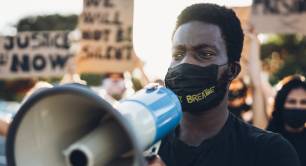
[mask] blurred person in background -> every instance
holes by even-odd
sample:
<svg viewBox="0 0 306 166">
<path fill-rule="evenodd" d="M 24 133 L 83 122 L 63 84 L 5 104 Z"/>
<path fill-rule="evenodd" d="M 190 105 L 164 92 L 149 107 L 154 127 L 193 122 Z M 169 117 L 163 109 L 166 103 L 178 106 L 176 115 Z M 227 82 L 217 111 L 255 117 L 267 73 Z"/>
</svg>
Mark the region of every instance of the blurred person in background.
<svg viewBox="0 0 306 166">
<path fill-rule="evenodd" d="M 27 99 L 28 101 L 28 98 L 36 92 L 44 88 L 52 88 L 53 86 L 53 85 L 45 81 L 40 81 L 36 82 L 34 86 L 27 92 L 23 99 L 21 103 L 23 104 Z"/>
<path fill-rule="evenodd" d="M 81 79 L 79 74 L 76 71 L 76 65 L 74 59 L 75 58 L 70 58 L 67 63 L 67 65 L 65 69 L 65 73 L 60 82 L 61 85 L 71 83 L 77 83 L 85 85 L 87 84 L 86 81 L 85 81 Z"/>
<path fill-rule="evenodd" d="M 9 122 L 3 119 L 0 119 L 0 166 L 4 166 L 6 165 L 5 150 L 5 141 L 6 137 L 9 127 Z"/>
<path fill-rule="evenodd" d="M 268 130 L 279 133 L 288 140 L 295 148 L 298 154 L 301 161 L 302 166 L 306 166 L 306 131 L 305 127 L 306 117 L 306 84 L 305 77 L 298 75 L 290 76 L 286 77 L 280 82 L 278 86 L 281 86 L 275 97 L 274 108 L 271 119 L 270 120 L 267 129 Z"/>
<path fill-rule="evenodd" d="M 53 87 L 53 85 L 47 82 L 43 81 L 38 81 L 26 94 L 23 99 L 21 103 L 22 104 L 27 101 L 29 97 L 36 92 L 42 89 L 43 88 L 49 88 Z M 11 121 L 16 113 L 15 111 L 10 118 L 11 119 L 5 119 L 7 120 L 1 119 L 0 120 L 0 135 L 5 137 L 7 134 L 9 127 L 9 125 Z"/>
<path fill-rule="evenodd" d="M 106 73 L 106 77 L 102 82 L 102 88 L 105 89 L 106 93 L 110 96 L 116 100 L 119 100 L 123 98 L 126 90 L 126 86 L 125 84 L 124 77 L 123 73 L 108 73 L 107 75 Z"/>
<path fill-rule="evenodd" d="M 248 57 L 248 73 L 253 86 L 253 103 L 252 106 L 256 107 L 253 111 L 253 124 L 258 127 L 272 131 L 280 134 L 292 144 L 297 152 L 302 165 L 302 166 L 306 166 L 306 135 L 305 131 L 306 113 L 306 85 L 305 78 L 300 75 L 295 75 L 286 77 L 277 84 L 275 89 L 270 85 L 268 79 L 262 70 L 260 58 L 260 43 L 257 37 L 257 35 L 253 28 L 251 28 L 248 34 L 251 40 L 250 47 L 250 54 Z"/>
<path fill-rule="evenodd" d="M 9 129 L 10 123 L 14 117 L 17 112 L 12 112 L 10 118 L 8 119 L 0 119 L 0 156 L 0 166 L 6 166 L 5 149 L 5 137 L 7 136 Z M 43 81 L 38 81 L 26 94 L 23 99 L 21 103 L 22 104 L 28 100 L 31 95 L 40 90 L 43 88 L 49 88 L 53 87 L 53 85 L 47 82 Z"/>
<path fill-rule="evenodd" d="M 0 135 L 2 136 L 6 136 L 8 130 L 9 124 L 5 121 L 1 119 L 0 120 Z"/>
<path fill-rule="evenodd" d="M 230 85 L 229 88 L 229 96 L 228 107 L 229 111 L 239 118 L 247 122 L 251 123 L 252 119 L 252 116 L 251 105 L 247 103 L 247 97 L 248 88 L 246 84 L 244 82 L 242 78 L 238 78 L 234 80 L 233 80 Z"/>
<path fill-rule="evenodd" d="M 13 101 L 8 101 L 0 100 L 0 136 L 5 137 L 7 133 L 9 124 L 11 121 L 13 117 L 16 113 L 20 107 L 21 104 L 19 102 Z"/>
<path fill-rule="evenodd" d="M 157 78 L 158 79 L 154 79 L 153 83 L 156 83 L 161 86 L 165 86 L 165 82 L 161 79 Z"/>
</svg>

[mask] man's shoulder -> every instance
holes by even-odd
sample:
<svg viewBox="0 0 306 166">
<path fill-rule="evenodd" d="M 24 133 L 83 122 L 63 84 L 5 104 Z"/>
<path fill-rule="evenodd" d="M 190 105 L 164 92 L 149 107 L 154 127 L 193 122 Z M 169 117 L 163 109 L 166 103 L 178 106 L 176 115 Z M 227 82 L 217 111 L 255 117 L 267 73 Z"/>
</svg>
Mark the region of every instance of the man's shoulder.
<svg viewBox="0 0 306 166">
<path fill-rule="evenodd" d="M 252 125 L 242 121 L 239 119 L 235 117 L 232 117 L 233 124 L 232 126 L 232 130 L 235 130 L 235 134 L 236 133 L 242 137 L 243 137 L 246 139 L 252 140 L 256 142 L 264 142 L 269 141 L 275 139 L 282 139 L 282 138 L 279 134 L 264 130 L 258 128 Z"/>
<path fill-rule="evenodd" d="M 283 166 L 287 165 L 298 166 L 299 164 L 299 160 L 296 152 L 291 144 L 284 138 L 279 134 L 264 130 L 260 129 L 249 124 L 247 124 L 241 121 L 236 119 L 233 126 L 236 131 L 241 138 L 239 138 L 244 144 L 245 148 L 252 149 L 252 153 L 256 157 L 255 161 L 260 165 L 275 165 L 277 164 Z"/>
<path fill-rule="evenodd" d="M 245 140 L 248 144 L 248 145 L 252 145 L 252 143 L 255 147 L 259 148 L 262 146 L 266 148 L 270 146 L 273 146 L 273 144 L 283 144 L 287 145 L 288 143 L 290 146 L 290 143 L 279 134 L 269 131 L 257 128 L 258 127 L 253 126 L 250 124 L 243 122 L 242 121 L 238 119 L 234 119 L 233 122 L 234 120 L 233 130 L 235 130 L 235 132 L 240 138 Z"/>
</svg>

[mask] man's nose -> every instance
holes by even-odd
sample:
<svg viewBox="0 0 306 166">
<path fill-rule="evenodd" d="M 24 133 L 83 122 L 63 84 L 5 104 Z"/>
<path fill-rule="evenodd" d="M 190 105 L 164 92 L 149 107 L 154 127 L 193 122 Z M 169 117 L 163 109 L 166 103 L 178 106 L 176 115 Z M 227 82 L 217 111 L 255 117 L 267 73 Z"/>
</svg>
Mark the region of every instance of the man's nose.
<svg viewBox="0 0 306 166">
<path fill-rule="evenodd" d="M 191 64 L 195 64 L 196 65 L 198 63 L 196 59 L 195 59 L 193 54 L 195 54 L 191 51 L 187 51 L 185 54 L 185 55 L 181 61 L 180 60 L 180 64 L 186 63 Z"/>
</svg>

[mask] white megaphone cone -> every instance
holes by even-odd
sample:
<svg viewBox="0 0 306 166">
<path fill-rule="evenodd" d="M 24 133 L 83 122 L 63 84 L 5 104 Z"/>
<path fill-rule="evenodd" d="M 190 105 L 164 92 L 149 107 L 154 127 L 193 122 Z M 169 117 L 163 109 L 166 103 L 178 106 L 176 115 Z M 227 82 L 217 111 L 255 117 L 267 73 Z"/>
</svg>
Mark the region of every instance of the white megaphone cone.
<svg viewBox="0 0 306 166">
<path fill-rule="evenodd" d="M 8 135 L 6 147 L 7 151 L 7 161 L 10 166 L 71 166 L 132 165 L 138 166 L 145 164 L 142 153 L 176 127 L 180 120 L 182 115 L 181 108 L 179 101 L 175 94 L 163 87 L 156 87 L 146 88 L 140 91 L 130 98 L 122 101 L 117 105 L 116 109 L 89 89 L 78 85 L 65 85 L 40 91 L 32 96 L 24 103 L 12 122 Z"/>
</svg>

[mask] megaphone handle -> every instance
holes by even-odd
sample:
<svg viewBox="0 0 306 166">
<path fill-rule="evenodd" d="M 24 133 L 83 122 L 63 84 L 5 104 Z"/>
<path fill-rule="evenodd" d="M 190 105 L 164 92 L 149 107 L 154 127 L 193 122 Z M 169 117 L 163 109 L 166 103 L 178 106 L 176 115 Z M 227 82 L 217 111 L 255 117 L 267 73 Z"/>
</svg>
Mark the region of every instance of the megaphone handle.
<svg viewBox="0 0 306 166">
<path fill-rule="evenodd" d="M 151 156 L 153 156 L 157 155 L 158 152 L 161 145 L 161 141 L 159 141 L 153 145 L 147 150 L 144 152 L 143 151 L 143 155 L 147 158 Z"/>
</svg>

